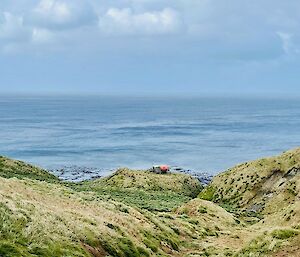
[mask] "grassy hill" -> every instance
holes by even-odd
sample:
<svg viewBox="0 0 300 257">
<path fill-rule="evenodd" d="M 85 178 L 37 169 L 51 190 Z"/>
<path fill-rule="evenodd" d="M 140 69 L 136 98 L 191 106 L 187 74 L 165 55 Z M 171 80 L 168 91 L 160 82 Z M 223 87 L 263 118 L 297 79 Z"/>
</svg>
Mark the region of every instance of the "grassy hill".
<svg viewBox="0 0 300 257">
<path fill-rule="evenodd" d="M 300 198 L 300 148 L 283 153 L 282 155 L 258 160 L 242 164 L 232 168 L 214 178 L 210 186 L 200 193 L 200 198 L 211 200 L 228 208 L 233 210 L 242 211 L 263 216 L 281 212 L 284 210 L 291 211 L 291 206 L 297 207 L 299 196 Z M 291 221 L 291 217 L 297 215 L 293 214 L 286 216 L 285 221 Z M 299 220 L 294 218 L 294 223 L 299 222 Z"/>
<path fill-rule="evenodd" d="M 155 209 L 155 213 L 165 211 L 169 212 L 189 200 L 200 192 L 201 187 L 198 181 L 186 175 L 173 174 L 165 176 L 138 171 L 120 170 L 110 177 L 93 181 L 81 183 L 63 183 L 43 170 L 21 162 L 2 157 L 0 171 L 0 256 L 22 257 L 33 256 L 142 256 L 170 256 L 171 253 L 179 251 L 181 241 L 177 229 L 166 224 L 170 217 L 161 217 L 149 211 Z"/>
<path fill-rule="evenodd" d="M 80 183 L 70 183 L 62 182 L 46 171 L 22 162 L 0 157 L 0 257 L 20 257 L 49 256 L 66 257 L 77 256 L 85 257 L 92 256 L 96 257 L 113 256 L 129 257 L 142 256 L 169 256 L 184 257 L 207 256 L 234 256 L 238 257 L 263 256 L 299 256 L 300 230 L 299 186 L 300 149 L 295 149 L 278 156 L 241 164 L 217 176 L 207 188 L 203 189 L 199 182 L 188 175 L 180 174 L 171 174 L 163 175 L 125 169 L 121 169 L 109 177 Z"/>
<path fill-rule="evenodd" d="M 0 157 L 0 177 L 7 178 L 13 178 L 13 177 L 21 179 L 25 179 L 25 178 L 44 181 L 51 182 L 59 182 L 59 179 L 44 170 L 29 164 L 22 162 L 23 161 L 12 160 L 8 158 L 1 156 Z"/>
<path fill-rule="evenodd" d="M 170 174 L 166 176 L 158 174 L 153 173 L 148 171 L 134 171 L 127 169 L 120 169 L 112 175 L 106 178 L 86 182 L 87 186 L 96 190 L 100 188 L 107 187 L 123 189 L 141 189 L 145 191 L 155 191 L 174 192 L 183 195 L 194 197 L 198 195 L 202 188 L 198 181 L 189 176 L 182 174 Z"/>
<path fill-rule="evenodd" d="M 299 244 L 300 240 L 299 234 L 300 222 L 300 148 L 285 152 L 281 155 L 244 163 L 234 167 L 220 174 L 213 179 L 212 183 L 199 194 L 199 198 L 209 200 L 223 207 L 242 221 L 249 224 L 249 228 L 264 231 L 262 236 L 259 240 L 269 245 L 273 242 L 274 238 L 287 241 L 291 240 L 290 245 L 285 247 L 293 249 Z M 285 256 L 300 256 L 300 249 L 298 247 L 295 253 L 292 252 Z"/>
<path fill-rule="evenodd" d="M 191 177 L 183 174 L 174 174 L 162 175 L 144 171 L 134 171 L 127 169 L 120 169 L 109 177 L 81 183 L 73 184 L 73 188 L 78 191 L 92 191 L 100 198 L 104 200 L 114 200 L 123 202 L 131 206 L 149 210 L 150 211 L 164 211 L 169 212 L 183 203 L 198 195 L 202 188 L 199 182 Z"/>
</svg>

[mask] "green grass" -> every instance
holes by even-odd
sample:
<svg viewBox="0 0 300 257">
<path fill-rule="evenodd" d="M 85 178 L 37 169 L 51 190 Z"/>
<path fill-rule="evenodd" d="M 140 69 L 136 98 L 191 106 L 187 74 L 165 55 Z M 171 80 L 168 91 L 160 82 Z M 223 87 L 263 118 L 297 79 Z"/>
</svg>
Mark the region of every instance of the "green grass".
<svg viewBox="0 0 300 257">
<path fill-rule="evenodd" d="M 163 212 L 161 211 L 170 212 L 184 203 L 188 202 L 191 198 L 183 195 L 172 192 L 150 192 L 142 190 L 134 189 L 121 189 L 113 187 L 107 187 L 105 188 L 98 188 L 96 191 L 92 190 L 95 194 L 99 200 L 103 200 L 107 201 L 111 200 L 123 203 L 132 207 L 136 207 L 140 209 L 145 209 L 151 211 L 156 211 Z M 91 189 L 78 187 L 77 185 L 71 185 L 72 188 L 79 192 L 91 192 Z M 125 207 L 121 210 L 126 213 L 127 211 Z"/>
<path fill-rule="evenodd" d="M 193 256 L 188 254 L 194 252 L 196 256 L 219 256 L 254 257 L 267 256 L 281 245 L 290 244 L 297 240 L 298 228 L 295 224 L 300 215 L 297 200 L 294 206 L 287 209 L 293 223 L 288 230 L 288 223 L 275 225 L 277 229 L 269 233 L 270 225 L 264 226 L 263 221 L 267 223 L 268 214 L 259 225 L 253 225 L 252 219 L 257 222 L 262 218 L 261 213 L 245 209 L 240 205 L 245 194 L 247 198 L 256 198 L 259 194 L 249 194 L 250 190 L 260 189 L 261 181 L 266 182 L 269 174 L 258 174 L 257 168 L 263 167 L 265 173 L 272 172 L 278 163 L 273 164 L 273 159 L 244 164 L 221 176 L 203 191 L 198 181 L 186 175 L 178 174 L 160 175 L 146 172 L 123 169 L 106 178 L 78 183 L 64 183 L 44 170 L 22 162 L 0 157 L 0 257 L 46 257 L 50 256 L 63 257 L 90 257 L 85 248 L 90 247 L 94 250 L 100 249 L 108 253 L 110 257 Z M 293 199 L 298 195 L 299 185 L 295 177 L 284 192 Z M 287 171 L 290 166 L 282 161 L 280 165 L 280 173 L 274 172 L 276 176 L 282 178 L 281 172 Z M 291 158 L 295 161 L 298 157 L 294 154 Z M 236 244 L 232 249 L 228 242 Z M 275 216 L 270 216 L 270 221 L 273 222 Z M 249 243 L 248 238 L 256 238 Z M 240 222 L 237 218 L 242 217 Z"/>
<path fill-rule="evenodd" d="M 33 242 L 27 235 L 26 230 L 31 221 L 29 217 L 27 217 L 21 212 L 14 212 L 7 207 L 4 203 L 0 203 L 0 257 L 18 257 L 41 256 L 52 256 L 63 257 L 67 256 L 86 257 L 87 255 L 85 251 L 75 242 L 71 243 L 57 240 L 56 241 L 49 238 L 45 237 L 37 243 L 34 239 Z"/>
<path fill-rule="evenodd" d="M 112 256 L 131 257 L 139 256 L 149 257 L 154 255 L 161 256 L 166 256 L 161 248 L 161 241 L 174 251 L 179 250 L 180 244 L 177 233 L 154 217 L 156 212 L 170 212 L 177 207 L 191 199 L 191 194 L 198 194 L 200 186 L 197 181 L 192 179 L 188 176 L 167 175 L 163 176 L 149 174 L 150 179 L 147 183 L 148 175 L 140 172 L 127 171 L 119 176 L 112 176 L 114 181 L 105 179 L 80 183 L 63 183 L 55 177 L 43 170 L 25 163 L 1 157 L 0 162 L 0 176 L 6 187 L 0 187 L 0 193 L 8 199 L 0 201 L 0 257 L 25 257 L 44 256 L 69 257 L 73 256 L 80 257 L 90 256 L 80 242 L 95 248 L 100 247 Z M 75 205 L 74 209 L 61 213 L 59 208 L 53 212 L 52 206 L 48 211 L 47 205 L 51 198 L 58 199 L 64 199 Z M 127 230 L 134 219 L 138 228 L 144 225 L 137 223 L 136 212 L 131 207 L 137 210 L 149 229 L 148 235 L 142 232 L 136 234 L 137 238 Z M 106 224 L 108 230 L 104 233 L 97 229 L 103 213 L 113 211 L 114 218 Z M 76 206 L 83 206 L 88 210 L 90 205 L 96 208 L 99 203 L 102 208 L 98 214 L 88 213 L 81 217 L 76 210 Z M 131 178 L 136 175 L 136 179 L 142 179 L 138 184 L 132 183 Z M 124 186 L 118 182 L 124 179 L 128 180 Z M 160 181 L 156 186 L 151 179 Z M 14 187 L 18 189 L 19 194 L 14 194 Z M 40 199 L 33 204 L 32 199 Z M 75 212 L 69 219 L 70 212 Z M 61 204 L 57 201 L 54 206 Z M 151 238 L 149 234 L 156 234 Z"/>
<path fill-rule="evenodd" d="M 298 179 L 296 175 L 300 165 L 300 148 L 298 148 L 273 157 L 265 158 L 244 163 L 231 168 L 215 177 L 209 186 L 204 189 L 199 195 L 200 198 L 214 202 L 225 208 L 229 211 L 239 216 L 247 217 L 251 216 L 258 221 L 263 218 L 266 214 L 274 212 L 289 206 L 287 199 L 295 200 L 300 194 L 299 187 L 296 183 Z M 291 222 L 291 218 L 286 220 Z"/>
<path fill-rule="evenodd" d="M 272 236 L 277 239 L 284 240 L 297 236 L 300 233 L 294 230 L 284 229 L 282 230 L 276 230 L 272 232 Z"/>
<path fill-rule="evenodd" d="M 95 191 L 96 190 L 104 188 L 132 189 L 136 189 L 151 192 L 172 192 L 183 195 L 191 197 L 196 197 L 200 192 L 203 188 L 199 182 L 195 179 L 188 175 L 182 174 L 176 174 L 172 173 L 164 174 L 155 174 L 151 172 L 145 171 L 135 171 L 127 169 L 120 169 L 112 175 L 108 177 L 91 181 L 87 181 L 79 185 L 83 188 L 88 188 Z"/>
<path fill-rule="evenodd" d="M 99 179 L 94 181 L 87 181 L 80 183 L 70 183 L 66 185 L 79 192 L 92 192 L 96 194 L 97 198 L 105 201 L 112 200 L 123 203 L 130 206 L 151 211 L 170 212 L 176 208 L 192 199 L 194 197 L 198 195 L 202 188 L 199 182 L 189 176 L 181 174 L 171 174 L 161 175 L 140 171 L 133 171 L 126 169 L 121 169 L 108 178 Z"/>
<path fill-rule="evenodd" d="M 277 244 L 272 244 L 271 240 L 262 236 L 259 237 L 251 241 L 250 242 L 247 246 L 242 249 L 241 251 L 234 255 L 234 257 L 259 257 L 268 256 L 269 252 L 270 253 L 279 247 Z"/>
<path fill-rule="evenodd" d="M 204 189 L 206 190 L 204 190 L 200 193 L 198 197 L 204 200 L 211 201 L 213 201 L 215 198 L 216 188 L 212 186 L 209 186 Z"/>
<path fill-rule="evenodd" d="M 29 164 L 20 161 L 12 160 L 2 156 L 0 156 L 0 177 L 7 178 L 11 178 L 26 179 L 24 178 L 35 180 L 45 181 L 50 183 L 55 182 L 53 183 L 58 183 L 60 180 L 55 176 L 44 170 Z"/>
</svg>

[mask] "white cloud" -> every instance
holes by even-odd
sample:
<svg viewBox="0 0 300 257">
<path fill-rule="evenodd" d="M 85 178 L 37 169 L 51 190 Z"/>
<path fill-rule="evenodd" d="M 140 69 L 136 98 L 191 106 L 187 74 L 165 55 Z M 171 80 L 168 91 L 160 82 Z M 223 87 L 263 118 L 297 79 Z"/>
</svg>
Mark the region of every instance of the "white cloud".
<svg viewBox="0 0 300 257">
<path fill-rule="evenodd" d="M 46 28 L 51 29 L 66 29 L 75 27 L 79 27 L 85 25 L 93 23 L 97 18 L 92 7 L 91 7 L 87 1 L 73 0 L 41 0 L 38 4 L 30 13 L 26 18 L 27 22 L 31 25 L 38 27 Z"/>
<path fill-rule="evenodd" d="M 300 51 L 294 43 L 293 40 L 293 34 L 282 32 L 277 32 L 277 34 L 281 40 L 282 42 L 282 48 L 285 54 L 288 55 L 299 54 L 300 52 Z"/>
<path fill-rule="evenodd" d="M 30 30 L 25 28 L 23 22 L 23 18 L 18 16 L 16 16 L 9 12 L 5 12 L 1 14 L 0 15 L 0 39 L 7 41 L 22 41 L 28 39 L 30 36 Z"/>
<path fill-rule="evenodd" d="M 34 28 L 32 32 L 32 42 L 36 44 L 41 44 L 50 43 L 54 42 L 55 36 L 54 37 L 53 33 L 46 29 Z"/>
<path fill-rule="evenodd" d="M 130 52 L 139 47 L 147 47 L 147 49 L 160 49 L 161 53 L 168 51 L 178 52 L 178 49 L 185 49 L 185 54 L 192 56 L 209 56 L 213 58 L 234 59 L 260 59 L 281 58 L 283 52 L 287 55 L 292 55 L 299 52 L 299 46 L 300 34 L 298 29 L 300 24 L 300 1 L 292 0 L 288 4 L 278 0 L 268 0 L 261 2 L 257 0 L 246 2 L 235 0 L 229 0 L 229 3 L 223 1 L 213 0 L 116 0 L 109 1 L 99 0 L 21 0 L 19 1 L 0 1 L 0 47 L 8 43 L 16 45 L 23 43 L 22 47 L 26 44 L 26 51 L 30 49 L 48 52 L 50 47 L 67 51 L 73 47 L 85 45 L 89 51 L 102 51 L 105 45 L 109 50 L 120 45 L 116 36 L 123 36 L 122 46 L 126 46 L 121 50 Z M 146 46 L 142 45 L 140 40 L 132 40 L 144 36 L 159 40 L 154 40 Z M 48 46 L 36 46 L 44 43 Z M 1 9 L 6 12 L 1 14 Z"/>
<path fill-rule="evenodd" d="M 171 34 L 179 32 L 183 27 L 183 23 L 178 13 L 174 10 L 170 8 L 166 8 L 160 11 L 144 12 L 140 13 L 136 13 L 130 8 L 119 9 L 117 8 L 110 8 L 103 17 L 100 18 L 99 25 L 101 30 L 106 33 L 111 34 L 136 35 L 152 35 Z"/>
</svg>

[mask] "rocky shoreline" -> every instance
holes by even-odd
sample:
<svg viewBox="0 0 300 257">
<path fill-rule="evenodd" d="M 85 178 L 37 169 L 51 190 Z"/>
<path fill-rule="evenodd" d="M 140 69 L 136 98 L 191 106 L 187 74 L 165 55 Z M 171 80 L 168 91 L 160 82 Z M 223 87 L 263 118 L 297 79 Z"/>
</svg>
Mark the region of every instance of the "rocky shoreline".
<svg viewBox="0 0 300 257">
<path fill-rule="evenodd" d="M 100 178 L 106 175 L 106 174 L 113 173 L 113 170 L 109 170 L 109 171 L 97 168 L 88 167 L 82 166 L 78 166 L 74 165 L 72 166 L 62 166 L 64 167 L 49 170 L 49 172 L 53 174 L 59 178 L 64 181 L 74 182 L 78 182 Z"/>
<path fill-rule="evenodd" d="M 213 175 L 209 174 L 206 172 L 198 172 L 187 169 L 185 169 L 178 167 L 171 167 L 171 172 L 177 172 L 186 174 L 190 175 L 195 178 L 199 180 L 199 181 L 202 185 L 206 186 L 212 181 L 213 177 Z"/>
<path fill-rule="evenodd" d="M 74 166 L 65 166 L 58 168 L 49 170 L 49 172 L 53 174 L 59 178 L 64 181 L 75 182 L 79 182 L 83 181 L 96 179 L 99 178 L 112 174 L 115 170 L 108 170 L 104 169 L 72 165 Z M 176 173 L 182 173 L 190 175 L 195 178 L 198 179 L 201 184 L 205 186 L 209 184 L 214 176 L 204 172 L 198 172 L 187 169 L 186 169 L 179 167 L 171 167 L 169 172 Z"/>
</svg>

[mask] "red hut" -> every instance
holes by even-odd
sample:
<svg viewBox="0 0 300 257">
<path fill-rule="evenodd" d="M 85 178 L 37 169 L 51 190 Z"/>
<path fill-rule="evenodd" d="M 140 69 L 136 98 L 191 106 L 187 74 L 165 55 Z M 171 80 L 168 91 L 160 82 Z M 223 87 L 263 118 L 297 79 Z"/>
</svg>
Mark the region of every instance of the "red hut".
<svg viewBox="0 0 300 257">
<path fill-rule="evenodd" d="M 155 165 L 157 166 L 153 166 L 152 171 L 153 172 L 159 174 L 163 174 L 167 173 L 170 169 L 168 165 Z"/>
</svg>

